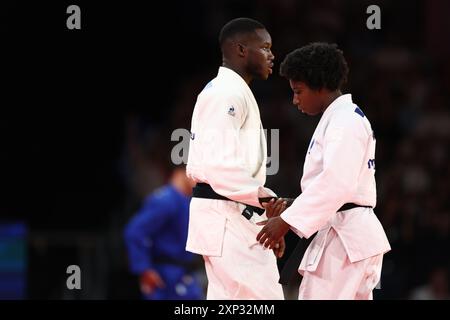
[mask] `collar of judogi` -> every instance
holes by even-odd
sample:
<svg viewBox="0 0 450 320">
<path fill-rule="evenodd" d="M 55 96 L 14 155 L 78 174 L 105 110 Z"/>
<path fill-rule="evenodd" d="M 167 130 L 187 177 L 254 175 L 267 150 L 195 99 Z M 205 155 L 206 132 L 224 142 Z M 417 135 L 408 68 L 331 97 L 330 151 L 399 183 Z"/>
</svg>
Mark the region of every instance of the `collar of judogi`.
<svg viewBox="0 0 450 320">
<path fill-rule="evenodd" d="M 248 84 L 245 81 L 238 73 L 231 69 L 226 67 L 220 66 L 219 69 L 218 73 L 218 77 L 224 77 L 228 78 L 233 81 L 238 81 L 242 87 L 243 86 L 249 88 Z"/>
<path fill-rule="evenodd" d="M 329 105 L 325 111 L 324 110 L 323 116 L 330 113 L 340 105 L 345 104 L 353 103 L 351 94 L 343 94 L 337 98 Z"/>
</svg>

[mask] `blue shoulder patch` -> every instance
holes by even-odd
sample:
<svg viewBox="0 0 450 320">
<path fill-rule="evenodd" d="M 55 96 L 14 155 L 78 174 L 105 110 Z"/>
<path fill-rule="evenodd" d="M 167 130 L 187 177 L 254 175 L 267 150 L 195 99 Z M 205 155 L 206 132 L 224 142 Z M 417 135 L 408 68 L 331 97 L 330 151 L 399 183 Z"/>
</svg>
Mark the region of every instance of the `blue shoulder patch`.
<svg viewBox="0 0 450 320">
<path fill-rule="evenodd" d="M 315 140 L 314 138 L 313 138 L 308 149 L 308 154 L 309 154 L 314 144 Z"/>
<path fill-rule="evenodd" d="M 206 90 L 210 88 L 211 86 L 212 88 L 212 79 L 204 88 L 203 90 Z"/>
<path fill-rule="evenodd" d="M 362 110 L 358 107 L 355 107 L 357 108 L 353 111 L 355 112 L 360 115 L 360 116 L 364 118 L 365 116 L 365 115 Z"/>
</svg>

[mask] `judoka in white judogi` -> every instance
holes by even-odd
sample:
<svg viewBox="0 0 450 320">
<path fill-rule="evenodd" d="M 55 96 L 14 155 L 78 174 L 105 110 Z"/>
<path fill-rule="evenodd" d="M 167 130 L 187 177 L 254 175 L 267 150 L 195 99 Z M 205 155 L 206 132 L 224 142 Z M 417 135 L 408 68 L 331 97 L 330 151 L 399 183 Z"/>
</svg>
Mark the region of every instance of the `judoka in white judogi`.
<svg viewBox="0 0 450 320">
<path fill-rule="evenodd" d="M 186 247 L 188 251 L 203 255 L 208 278 L 208 299 L 283 299 L 282 287 L 278 283 L 279 275 L 276 262 L 276 258 L 271 250 L 264 249 L 255 239 L 261 228 L 254 223 L 266 218 L 255 215 L 249 221 L 241 214 L 246 204 L 261 207 L 258 197 L 276 196 L 274 192 L 264 186 L 266 175 L 266 141 L 262 127 L 258 106 L 248 85 L 240 75 L 228 68 L 220 67 L 217 77 L 207 84 L 198 97 L 192 117 L 190 146 L 187 167 L 187 174 L 196 181 L 208 183 L 215 192 L 234 201 L 195 198 L 191 201 L 188 239 Z"/>
<path fill-rule="evenodd" d="M 351 94 L 347 94 L 339 97 L 328 106 L 315 130 L 306 155 L 301 185 L 302 193 L 281 216 L 300 237 L 309 237 L 318 231 L 304 255 L 299 270 L 303 277 L 298 299 L 371 299 L 373 290 L 380 279 L 383 254 L 391 249 L 384 231 L 372 208 L 356 208 L 335 213 L 344 203 L 352 203 L 367 206 L 376 207 L 375 160 L 375 146 L 376 142 L 370 123 L 360 108 L 352 102 Z"/>
</svg>

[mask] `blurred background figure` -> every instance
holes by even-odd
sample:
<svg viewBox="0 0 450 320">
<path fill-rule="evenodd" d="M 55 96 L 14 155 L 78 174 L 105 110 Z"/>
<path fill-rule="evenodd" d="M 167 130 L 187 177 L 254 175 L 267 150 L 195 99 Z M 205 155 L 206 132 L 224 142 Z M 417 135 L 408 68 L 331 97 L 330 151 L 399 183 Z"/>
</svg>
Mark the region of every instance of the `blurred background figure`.
<svg viewBox="0 0 450 320">
<path fill-rule="evenodd" d="M 0 300 L 10 299 L 15 300 L 26 298 L 26 263 L 27 257 L 26 253 L 27 233 L 26 225 L 20 221 L 8 222 L 0 220 Z"/>
<path fill-rule="evenodd" d="M 153 192 L 145 198 L 139 210 L 130 220 L 126 226 L 124 234 L 129 261 L 130 272 L 138 276 L 140 289 L 145 299 L 160 300 L 172 300 L 185 299 L 194 300 L 203 298 L 203 290 L 194 271 L 196 267 L 197 257 L 185 250 L 189 212 L 190 197 L 195 183 L 187 177 L 184 166 L 178 166 L 173 169 L 169 183 Z"/>
</svg>

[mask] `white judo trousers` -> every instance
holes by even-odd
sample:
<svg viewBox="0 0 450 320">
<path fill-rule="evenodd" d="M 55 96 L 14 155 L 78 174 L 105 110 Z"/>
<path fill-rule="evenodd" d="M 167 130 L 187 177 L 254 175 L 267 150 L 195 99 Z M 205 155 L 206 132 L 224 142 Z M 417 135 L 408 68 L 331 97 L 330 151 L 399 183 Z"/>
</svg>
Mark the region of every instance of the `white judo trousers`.
<svg viewBox="0 0 450 320">
<path fill-rule="evenodd" d="M 273 251 L 265 248 L 256 241 L 256 235 L 262 227 L 255 224 L 255 216 L 250 222 L 240 214 L 242 205 L 229 201 L 192 198 L 190 212 L 190 232 L 191 236 L 188 240 L 187 246 L 189 250 L 203 255 L 208 280 L 207 295 L 207 300 L 279 300 L 284 299 L 282 287 L 278 282 L 279 276 L 276 259 Z M 261 220 L 266 218 L 257 217 Z"/>
<path fill-rule="evenodd" d="M 206 270 L 208 279 L 207 300 L 245 300 L 249 299 L 264 300 L 277 300 L 284 299 L 282 287 L 277 284 L 279 278 L 275 255 L 272 250 L 269 250 L 258 244 L 253 245 L 249 248 L 245 248 L 245 241 L 238 230 L 228 223 L 225 227 L 226 228 L 225 235 L 223 242 L 223 253 L 221 257 L 209 256 L 204 256 Z"/>
<path fill-rule="evenodd" d="M 315 270 L 311 271 L 299 270 L 303 277 L 299 290 L 298 300 L 373 300 L 372 292 L 380 280 L 382 266 L 383 254 L 379 254 L 369 258 L 352 263 L 349 259 L 346 251 L 341 240 L 334 229 L 330 228 L 328 232 L 324 250 Z"/>
</svg>

